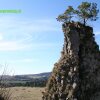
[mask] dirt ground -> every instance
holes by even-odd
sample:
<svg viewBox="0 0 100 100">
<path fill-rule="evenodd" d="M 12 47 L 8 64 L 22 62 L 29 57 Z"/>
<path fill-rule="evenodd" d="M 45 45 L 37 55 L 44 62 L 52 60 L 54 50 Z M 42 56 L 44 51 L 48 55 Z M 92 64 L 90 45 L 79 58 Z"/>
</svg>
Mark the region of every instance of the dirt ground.
<svg viewBox="0 0 100 100">
<path fill-rule="evenodd" d="M 10 87 L 12 95 L 11 96 L 12 100 L 43 100 L 41 98 L 42 96 L 41 91 L 45 90 L 43 89 L 45 88 L 36 88 L 32 87 L 34 88 L 28 87 L 12 87 L 11 89 Z"/>
</svg>

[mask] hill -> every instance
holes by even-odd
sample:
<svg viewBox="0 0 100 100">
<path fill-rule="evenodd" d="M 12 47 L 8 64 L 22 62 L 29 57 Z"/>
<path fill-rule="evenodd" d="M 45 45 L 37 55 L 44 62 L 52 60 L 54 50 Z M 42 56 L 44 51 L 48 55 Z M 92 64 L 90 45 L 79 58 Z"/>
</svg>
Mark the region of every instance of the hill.
<svg viewBox="0 0 100 100">
<path fill-rule="evenodd" d="M 46 73 L 33 74 L 19 75 L 9 76 L 11 75 L 5 75 L 2 77 L 1 75 L 0 77 L 3 78 L 3 82 L 1 83 L 6 83 L 8 87 L 9 86 L 12 86 L 10 87 L 15 86 L 30 86 L 34 87 L 32 86 L 39 87 L 40 86 L 41 87 L 45 86 L 48 79 L 51 74 L 51 72 L 44 72 Z"/>
</svg>

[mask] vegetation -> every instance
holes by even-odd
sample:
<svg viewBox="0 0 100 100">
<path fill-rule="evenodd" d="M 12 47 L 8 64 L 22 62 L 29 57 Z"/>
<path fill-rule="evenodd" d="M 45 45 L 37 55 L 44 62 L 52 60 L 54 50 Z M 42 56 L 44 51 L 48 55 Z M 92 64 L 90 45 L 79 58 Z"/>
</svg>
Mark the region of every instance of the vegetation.
<svg viewBox="0 0 100 100">
<path fill-rule="evenodd" d="M 96 21 L 98 19 L 98 15 L 99 11 L 97 8 L 97 4 L 95 3 L 82 2 L 82 4 L 78 6 L 76 10 L 73 10 L 75 9 L 71 6 L 69 6 L 67 10 L 62 14 L 58 16 L 57 20 L 63 22 L 70 22 L 73 16 L 74 18 L 75 16 L 75 15 L 80 19 L 81 19 L 82 22 L 85 26 L 88 20 L 92 21 Z"/>
<path fill-rule="evenodd" d="M 3 74 L 0 78 L 0 100 L 11 100 L 11 96 L 10 89 L 7 88 L 6 82 L 3 78 Z"/>
<path fill-rule="evenodd" d="M 48 79 L 51 73 L 52 72 L 45 73 L 26 75 L 19 75 L 11 76 L 6 74 L 6 69 L 7 68 L 3 69 L 2 75 L 0 75 L 0 100 L 28 100 L 26 99 L 31 100 L 41 100 L 42 97 L 41 90 L 44 90 L 43 86 L 44 87 L 45 87 Z M 19 87 L 16 87 L 17 86 Z"/>
<path fill-rule="evenodd" d="M 43 100 L 41 99 L 42 97 L 42 93 L 40 92 L 44 91 L 44 88 L 39 88 L 41 87 L 37 88 L 39 87 L 34 88 L 36 87 L 31 88 L 33 87 L 11 87 L 10 89 L 12 93 L 11 97 L 12 99 L 13 100 Z"/>
<path fill-rule="evenodd" d="M 82 18 L 82 21 L 84 22 L 84 26 L 86 24 L 87 20 L 96 21 L 98 17 L 97 16 L 97 15 L 99 11 L 97 8 L 97 4 L 95 3 L 82 2 L 82 4 L 78 6 L 78 10 L 76 10 L 76 13 L 81 20 Z"/>
<path fill-rule="evenodd" d="M 45 87 L 48 79 L 51 73 L 49 72 L 45 73 L 36 74 L 26 75 L 17 75 L 13 76 L 7 75 L 3 76 L 6 81 L 7 87 L 13 87 L 17 86 L 21 87 L 19 86 L 28 87 Z M 5 84 L 5 80 L 4 82 L 1 82 Z"/>
<path fill-rule="evenodd" d="M 68 8 L 64 13 L 64 14 L 58 16 L 57 20 L 63 22 L 68 22 L 66 21 L 70 22 L 75 12 L 75 11 L 72 6 L 68 6 Z"/>
<path fill-rule="evenodd" d="M 19 86 L 28 87 L 45 87 L 48 79 L 44 79 L 40 80 L 38 79 L 33 80 L 35 81 L 29 81 L 21 82 L 23 81 L 16 82 L 18 81 L 9 83 L 9 87 L 17 87 L 15 86 L 21 87 Z"/>
</svg>

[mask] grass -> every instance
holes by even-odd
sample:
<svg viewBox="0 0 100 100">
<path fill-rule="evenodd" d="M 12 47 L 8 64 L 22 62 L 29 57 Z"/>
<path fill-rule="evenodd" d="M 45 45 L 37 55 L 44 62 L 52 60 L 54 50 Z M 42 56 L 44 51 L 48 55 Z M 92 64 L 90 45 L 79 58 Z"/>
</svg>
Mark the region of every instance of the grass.
<svg viewBox="0 0 100 100">
<path fill-rule="evenodd" d="M 12 87 L 10 88 L 12 95 L 11 96 L 12 100 L 41 100 L 42 96 L 41 91 L 45 90 L 43 89 L 45 88 L 38 88 L 32 87 L 34 88 L 28 87 Z"/>
</svg>

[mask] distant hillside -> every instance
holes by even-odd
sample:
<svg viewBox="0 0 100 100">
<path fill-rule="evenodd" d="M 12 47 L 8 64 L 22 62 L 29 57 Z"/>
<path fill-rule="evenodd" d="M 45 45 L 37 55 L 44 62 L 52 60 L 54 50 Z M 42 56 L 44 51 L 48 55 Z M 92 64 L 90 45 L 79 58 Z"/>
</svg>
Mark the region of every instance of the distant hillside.
<svg viewBox="0 0 100 100">
<path fill-rule="evenodd" d="M 20 75 L 16 75 L 12 76 L 6 75 L 3 76 L 3 81 L 4 79 L 3 83 L 5 83 L 9 86 L 45 86 L 48 79 L 51 74 L 51 72 L 44 72 L 46 73 L 32 74 Z M 1 75 L 0 77 L 2 77 Z"/>
</svg>

